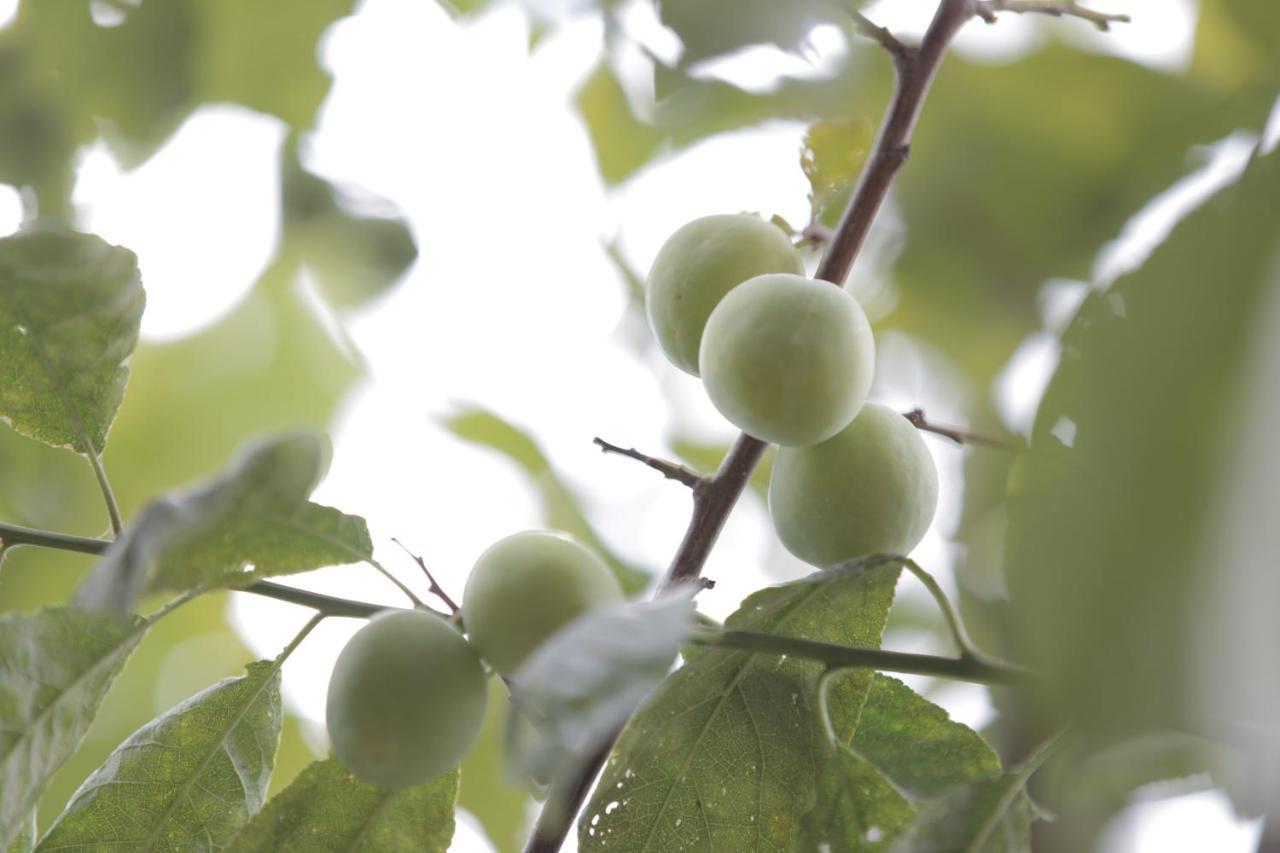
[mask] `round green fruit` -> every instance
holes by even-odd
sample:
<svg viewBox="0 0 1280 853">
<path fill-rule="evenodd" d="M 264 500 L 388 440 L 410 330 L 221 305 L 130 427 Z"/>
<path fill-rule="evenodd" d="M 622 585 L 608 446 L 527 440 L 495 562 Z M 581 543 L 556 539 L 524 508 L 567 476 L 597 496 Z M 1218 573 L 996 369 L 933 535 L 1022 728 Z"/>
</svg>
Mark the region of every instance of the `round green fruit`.
<svg viewBox="0 0 1280 853">
<path fill-rule="evenodd" d="M 709 216 L 694 220 L 677 230 L 664 244 L 655 258 L 646 283 L 646 307 L 652 329 L 668 359 L 680 369 L 695 376 L 699 374 L 699 350 L 704 328 L 710 315 L 722 298 L 739 284 L 758 275 L 780 272 L 804 274 L 803 261 L 781 229 L 751 214 Z"/>
<path fill-rule="evenodd" d="M 779 539 L 792 554 L 817 567 L 828 568 L 864 555 L 881 553 L 907 555 L 924 536 L 933 519 L 938 497 L 938 478 L 934 462 L 916 428 L 904 416 L 882 405 L 867 403 L 849 426 L 827 441 L 811 447 L 780 449 L 773 466 L 769 489 L 769 511 Z"/>
<path fill-rule="evenodd" d="M 875 350 L 872 329 L 858 302 L 846 291 L 829 283 L 789 274 L 771 274 L 749 279 L 730 292 L 711 314 L 702 341 L 700 357 L 702 381 L 713 404 L 729 421 L 756 438 L 786 446 L 811 445 L 826 440 L 848 425 L 864 405 L 874 374 Z"/>
<path fill-rule="evenodd" d="M 476 651 L 457 630 L 436 615 L 420 611 L 387 611 L 374 617 L 354 635 L 336 659 L 328 689 L 326 723 L 333 751 L 351 772 L 384 789 L 396 790 L 424 782 L 452 769 L 462 760 L 480 733 L 488 697 L 485 671 Z"/>
<path fill-rule="evenodd" d="M 469 637 L 486 660 L 501 673 L 512 674 L 533 651 L 559 629 L 590 608 L 622 600 L 621 590 L 609 567 L 591 551 L 566 534 L 548 531 L 528 531 L 511 535 L 495 543 L 480 556 L 467 581 L 462 608 L 463 618 Z"/>
</svg>

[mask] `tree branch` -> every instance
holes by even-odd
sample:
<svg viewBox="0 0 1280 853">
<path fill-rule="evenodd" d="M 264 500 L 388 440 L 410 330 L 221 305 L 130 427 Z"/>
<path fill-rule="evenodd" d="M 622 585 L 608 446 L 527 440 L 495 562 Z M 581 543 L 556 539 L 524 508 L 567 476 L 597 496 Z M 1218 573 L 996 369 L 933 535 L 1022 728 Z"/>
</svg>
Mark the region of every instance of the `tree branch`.
<svg viewBox="0 0 1280 853">
<path fill-rule="evenodd" d="M 1034 681 L 1035 677 L 1031 671 L 1013 665 L 993 662 L 969 655 L 952 658 L 841 645 L 760 632 L 733 630 L 718 631 L 699 629 L 691 641 L 695 644 L 719 648 L 793 657 L 821 662 L 834 669 L 864 668 L 882 671 L 941 677 L 978 683 L 1006 686 L 1024 686 Z"/>
<path fill-rule="evenodd" d="M 953 36 L 974 11 L 973 0 L 941 0 L 930 26 L 918 47 L 907 48 L 900 54 L 891 49 L 897 72 L 897 85 L 870 160 L 820 263 L 816 277 L 843 286 L 895 176 L 908 157 L 912 133 L 931 83 Z M 768 445 L 744 433 L 737 439 L 716 473 L 695 491 L 692 518 L 658 592 L 682 582 L 696 580 L 728 516 Z M 543 808 L 524 853 L 555 853 L 559 850 L 611 749 L 612 738 L 561 789 L 564 793 L 556 808 Z"/>
<path fill-rule="evenodd" d="M 705 478 L 689 468 L 681 465 L 644 454 L 633 448 L 622 448 L 597 437 L 592 440 L 606 454 L 617 454 L 637 461 L 661 473 L 668 479 L 676 481 L 696 491 L 706 483 Z"/>
<path fill-rule="evenodd" d="M 848 13 L 852 19 L 855 30 L 860 34 L 876 42 L 890 54 L 898 66 L 902 67 L 910 63 L 913 59 L 914 49 L 903 43 L 886 28 L 873 22 L 863 14 L 855 9 L 849 9 Z"/>
<path fill-rule="evenodd" d="M 459 612 L 460 608 L 439 583 L 427 566 L 424 559 L 411 551 L 397 538 L 393 537 L 392 541 L 400 547 L 422 570 L 429 582 L 429 592 L 437 596 L 450 610 L 451 614 L 455 615 Z"/>
<path fill-rule="evenodd" d="M 903 414 L 917 429 L 942 436 L 949 439 L 958 445 L 975 444 L 1006 450 L 1017 450 L 1016 446 L 1009 441 L 969 431 L 956 427 L 937 424 L 927 420 L 923 409 L 917 408 Z"/>
<path fill-rule="evenodd" d="M 1081 6 L 1074 0 L 1065 0 L 1065 2 L 1051 2 L 1047 0 L 977 0 L 974 13 L 988 23 L 995 23 L 996 13 L 1004 11 L 1019 13 L 1043 14 L 1055 17 L 1075 17 L 1089 22 L 1102 31 L 1108 31 L 1111 23 L 1127 23 L 1132 19 L 1126 14 L 1118 14 L 1098 12 Z"/>
</svg>

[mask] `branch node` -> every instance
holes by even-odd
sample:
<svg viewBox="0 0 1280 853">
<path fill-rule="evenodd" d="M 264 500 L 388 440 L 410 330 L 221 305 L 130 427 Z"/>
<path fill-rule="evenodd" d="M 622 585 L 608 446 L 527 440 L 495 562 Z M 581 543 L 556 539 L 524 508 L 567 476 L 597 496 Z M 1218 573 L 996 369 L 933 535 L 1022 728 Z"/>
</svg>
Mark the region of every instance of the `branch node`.
<svg viewBox="0 0 1280 853">
<path fill-rule="evenodd" d="M 597 437 L 592 440 L 606 454 L 617 454 L 637 461 L 661 473 L 668 479 L 676 481 L 697 492 L 707 480 L 688 467 L 644 454 L 634 448 L 622 448 Z"/>
</svg>

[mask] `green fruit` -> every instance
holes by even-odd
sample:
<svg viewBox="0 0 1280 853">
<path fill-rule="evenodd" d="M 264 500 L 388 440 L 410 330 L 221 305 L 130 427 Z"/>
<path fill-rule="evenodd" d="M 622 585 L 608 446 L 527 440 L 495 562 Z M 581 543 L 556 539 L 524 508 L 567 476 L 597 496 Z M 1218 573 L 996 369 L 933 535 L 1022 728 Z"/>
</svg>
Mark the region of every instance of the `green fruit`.
<svg viewBox="0 0 1280 853">
<path fill-rule="evenodd" d="M 917 430 L 905 417 L 884 406 L 868 403 L 850 425 L 828 441 L 809 447 L 780 449 L 773 466 L 769 489 L 769 511 L 779 539 L 793 555 L 825 569 L 864 555 L 880 553 L 906 555 L 921 541 L 935 514 L 938 491 L 936 466 Z"/>
<path fill-rule="evenodd" d="M 750 279 L 730 292 L 713 312 L 707 324 L 700 353 L 702 379 L 712 403 L 731 422 L 753 437 L 787 446 L 812 445 L 830 438 L 850 423 L 864 404 L 874 373 L 875 349 L 871 327 L 860 306 L 848 292 L 831 284 L 788 274 L 771 274 Z"/>
<path fill-rule="evenodd" d="M 354 635 L 336 659 L 327 694 L 326 722 L 333 751 L 351 772 L 385 789 L 395 790 L 424 782 L 452 769 L 461 761 L 480 733 L 488 697 L 485 671 L 477 652 L 456 629 L 434 614 L 418 611 L 388 611 L 374 617 Z"/>
<path fill-rule="evenodd" d="M 609 568 L 592 552 L 566 534 L 548 531 L 528 531 L 511 535 L 495 543 L 480 556 L 467 581 L 462 608 L 463 618 L 469 637 L 492 667 L 505 674 L 512 674 L 529 654 L 559 629 L 590 608 L 621 600 L 621 589 Z"/>
<path fill-rule="evenodd" d="M 680 369 L 695 376 L 699 374 L 699 350 L 704 328 L 711 313 L 723 297 L 739 284 L 758 275 L 781 272 L 804 274 L 803 261 L 781 229 L 751 214 L 709 216 L 694 220 L 677 230 L 660 249 L 652 265 L 646 284 L 646 306 L 651 326 L 667 358 Z"/>
</svg>

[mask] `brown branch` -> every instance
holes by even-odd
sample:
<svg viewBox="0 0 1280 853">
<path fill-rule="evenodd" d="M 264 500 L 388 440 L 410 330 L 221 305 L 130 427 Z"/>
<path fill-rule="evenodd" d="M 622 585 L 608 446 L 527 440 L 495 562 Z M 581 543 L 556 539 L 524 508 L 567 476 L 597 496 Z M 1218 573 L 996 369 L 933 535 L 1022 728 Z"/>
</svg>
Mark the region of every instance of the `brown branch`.
<svg viewBox="0 0 1280 853">
<path fill-rule="evenodd" d="M 917 408 L 905 413 L 904 417 L 918 429 L 942 436 L 949 439 L 959 445 L 973 444 L 1008 450 L 1017 450 L 1016 445 L 1011 441 L 969 431 L 961 428 L 934 423 L 927 420 L 923 409 Z"/>
<path fill-rule="evenodd" d="M 1042 14 L 1055 17 L 1075 17 L 1089 22 L 1102 31 L 1107 31 L 1112 23 L 1130 23 L 1130 17 L 1125 14 L 1103 13 L 1080 6 L 1075 0 L 1065 0 L 1065 2 L 1049 2 L 1049 0 L 976 0 L 974 13 L 988 23 L 996 23 L 996 13 L 1004 11 L 1020 13 Z"/>
<path fill-rule="evenodd" d="M 437 596 L 450 610 L 451 615 L 459 614 L 460 608 L 437 581 L 427 566 L 424 559 L 411 551 L 398 538 L 392 537 L 392 541 L 400 547 L 411 559 L 415 561 L 427 578 L 429 583 L 429 592 Z"/>
<path fill-rule="evenodd" d="M 668 479 L 676 481 L 696 491 L 706 483 L 706 479 L 689 468 L 678 464 L 647 455 L 633 448 L 622 448 L 597 437 L 592 440 L 606 454 L 617 454 L 637 461 L 661 473 Z"/>
<path fill-rule="evenodd" d="M 974 13 L 974 0 L 942 0 L 920 45 L 892 53 L 897 71 L 897 85 L 872 156 L 831 240 L 816 277 L 843 286 L 896 174 L 908 157 L 912 133 L 931 83 L 954 34 Z M 714 543 L 768 444 L 742 433 L 722 462 L 718 471 L 695 490 L 693 513 L 684 537 L 659 588 L 659 592 L 681 582 L 697 580 Z M 526 848 L 526 853 L 555 853 L 559 850 L 610 751 L 613 738 L 572 777 L 564 782 L 555 807 L 542 810 Z"/>
<path fill-rule="evenodd" d="M 908 46 L 901 41 L 890 31 L 886 27 L 876 24 L 859 11 L 853 10 L 848 10 L 855 29 L 858 33 L 876 42 L 892 56 L 897 66 L 901 68 L 911 63 L 914 57 L 914 48 Z"/>
</svg>

